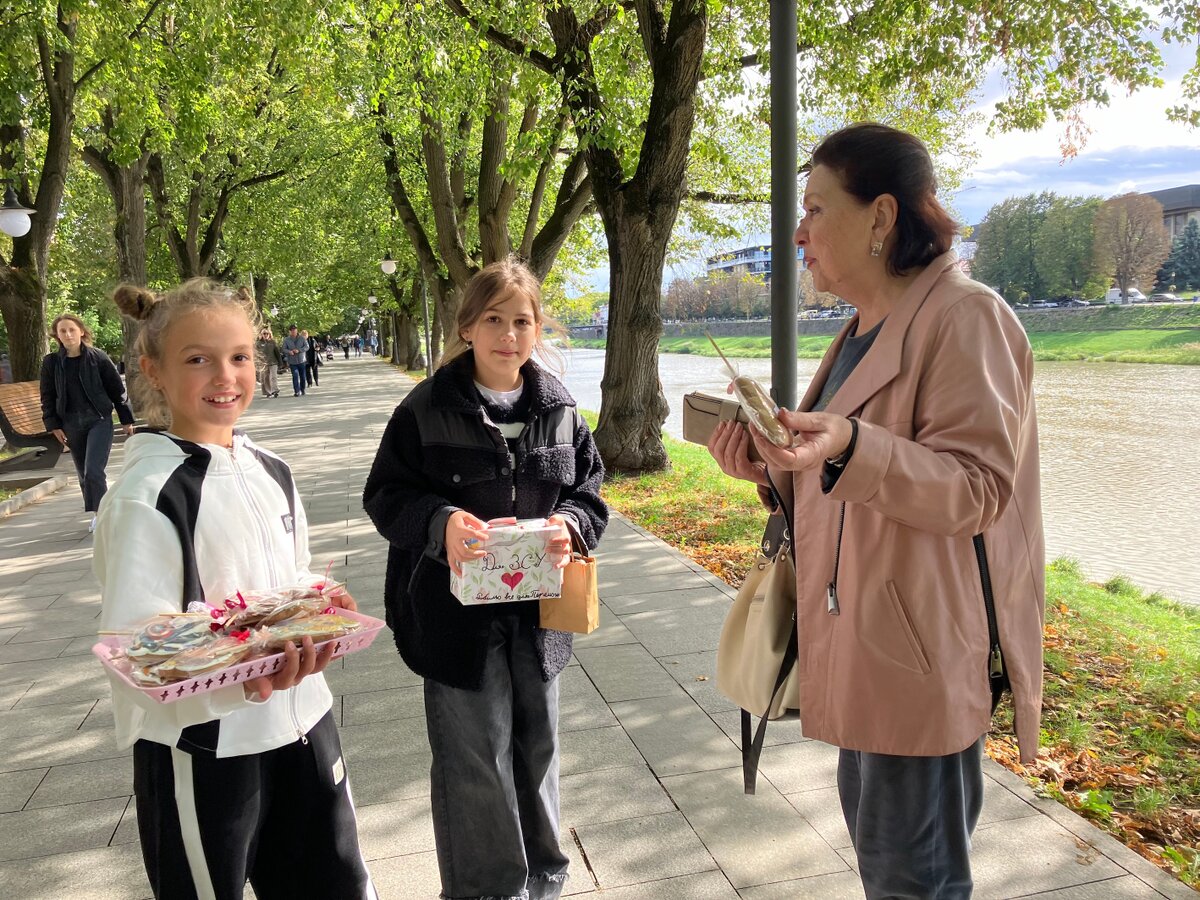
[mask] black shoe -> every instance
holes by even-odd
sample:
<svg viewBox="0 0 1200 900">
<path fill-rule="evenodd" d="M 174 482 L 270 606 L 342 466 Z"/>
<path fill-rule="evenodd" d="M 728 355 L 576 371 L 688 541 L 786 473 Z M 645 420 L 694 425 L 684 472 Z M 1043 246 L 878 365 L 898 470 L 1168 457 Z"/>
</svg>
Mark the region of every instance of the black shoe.
<svg viewBox="0 0 1200 900">
<path fill-rule="evenodd" d="M 293 396 L 296 397 L 300 396 L 300 392 L 294 392 Z"/>
</svg>

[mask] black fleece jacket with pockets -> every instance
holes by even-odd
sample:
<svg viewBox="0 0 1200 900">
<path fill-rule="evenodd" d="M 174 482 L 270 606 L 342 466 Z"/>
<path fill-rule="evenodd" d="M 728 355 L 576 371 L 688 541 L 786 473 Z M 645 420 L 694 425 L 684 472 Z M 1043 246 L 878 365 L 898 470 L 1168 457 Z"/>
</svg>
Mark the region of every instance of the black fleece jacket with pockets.
<svg viewBox="0 0 1200 900">
<path fill-rule="evenodd" d="M 450 574 L 443 543 L 446 521 L 454 510 L 463 509 L 484 520 L 507 516 L 538 518 L 561 512 L 574 518 L 588 548 L 596 547 L 607 523 L 608 511 L 599 493 L 604 469 L 589 429 L 568 392 L 557 379 L 530 361 L 521 368 L 525 389 L 531 393 L 529 419 L 517 443 L 514 469 L 504 437 L 487 419 L 473 379 L 474 357 L 470 351 L 415 387 L 395 411 L 386 429 L 364 491 L 364 508 L 390 546 L 385 586 L 387 618 L 402 658 L 416 674 L 456 688 L 480 689 L 490 624 L 495 615 L 518 614 L 537 620 L 537 602 L 464 606 L 450 592 Z M 535 628 L 534 638 L 545 681 L 555 677 L 569 662 L 573 643 L 571 634 Z"/>
</svg>

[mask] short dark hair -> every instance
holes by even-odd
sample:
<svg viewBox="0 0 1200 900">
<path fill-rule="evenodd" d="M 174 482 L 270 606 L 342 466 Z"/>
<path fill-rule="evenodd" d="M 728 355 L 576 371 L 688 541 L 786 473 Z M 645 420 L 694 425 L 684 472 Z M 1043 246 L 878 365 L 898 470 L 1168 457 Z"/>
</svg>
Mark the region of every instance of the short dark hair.
<svg viewBox="0 0 1200 900">
<path fill-rule="evenodd" d="M 924 144 L 912 134 L 879 123 L 865 122 L 849 126 L 827 136 L 814 150 L 811 166 L 823 165 L 837 173 L 845 190 L 865 204 L 884 194 L 891 194 L 897 201 L 896 241 L 887 260 L 889 273 L 899 276 L 914 268 L 924 266 L 949 249 L 959 226 L 936 198 L 937 183 L 930 155 Z"/>
</svg>

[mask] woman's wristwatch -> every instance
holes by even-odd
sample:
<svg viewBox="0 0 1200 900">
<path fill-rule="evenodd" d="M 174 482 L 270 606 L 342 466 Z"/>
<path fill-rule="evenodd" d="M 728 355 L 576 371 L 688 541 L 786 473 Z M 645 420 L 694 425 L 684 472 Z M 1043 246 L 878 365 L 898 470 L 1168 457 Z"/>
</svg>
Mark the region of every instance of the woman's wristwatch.
<svg viewBox="0 0 1200 900">
<path fill-rule="evenodd" d="M 839 469 L 845 468 L 854 451 L 858 434 L 858 423 L 856 418 L 850 418 L 849 420 L 852 430 L 850 439 L 846 447 L 843 452 L 836 456 L 825 460 L 826 465 Z"/>
</svg>

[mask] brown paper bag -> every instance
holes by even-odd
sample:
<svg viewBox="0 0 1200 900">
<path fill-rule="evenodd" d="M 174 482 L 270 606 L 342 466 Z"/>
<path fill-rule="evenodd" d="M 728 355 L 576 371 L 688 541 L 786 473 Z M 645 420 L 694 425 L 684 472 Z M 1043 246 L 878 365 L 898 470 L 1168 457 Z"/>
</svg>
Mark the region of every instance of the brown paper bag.
<svg viewBox="0 0 1200 900">
<path fill-rule="evenodd" d="M 572 559 L 563 571 L 562 597 L 540 600 L 540 627 L 560 631 L 587 634 L 595 630 L 599 624 L 599 600 L 596 561 L 593 557 L 572 552 Z"/>
</svg>

